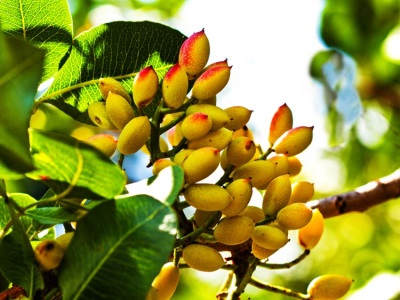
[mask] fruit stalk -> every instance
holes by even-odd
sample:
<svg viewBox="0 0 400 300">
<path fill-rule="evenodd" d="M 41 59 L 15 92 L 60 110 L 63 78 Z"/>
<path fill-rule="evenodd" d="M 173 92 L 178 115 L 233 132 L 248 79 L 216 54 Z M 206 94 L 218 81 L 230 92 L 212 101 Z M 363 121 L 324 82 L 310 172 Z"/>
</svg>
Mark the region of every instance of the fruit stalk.
<svg viewBox="0 0 400 300">
<path fill-rule="evenodd" d="M 201 226 L 195 230 L 180 239 L 175 242 L 174 248 L 185 245 L 185 244 L 189 244 L 194 241 L 203 233 L 207 230 L 210 225 L 219 220 L 221 216 L 221 212 L 217 211 Z"/>
<path fill-rule="evenodd" d="M 296 299 L 300 299 L 307 300 L 311 298 L 308 295 L 293 291 L 287 288 L 266 283 L 263 282 L 253 277 L 249 280 L 249 284 L 250 284 L 260 289 L 272 292 L 282 294 Z"/>
</svg>

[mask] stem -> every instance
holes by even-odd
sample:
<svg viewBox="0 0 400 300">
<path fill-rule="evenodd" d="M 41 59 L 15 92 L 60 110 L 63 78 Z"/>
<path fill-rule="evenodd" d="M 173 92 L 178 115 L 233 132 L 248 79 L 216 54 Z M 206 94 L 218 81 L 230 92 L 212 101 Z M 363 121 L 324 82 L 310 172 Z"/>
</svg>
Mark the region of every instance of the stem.
<svg viewBox="0 0 400 300">
<path fill-rule="evenodd" d="M 192 224 L 187 218 L 183 211 L 184 207 L 183 209 L 179 204 L 180 204 L 179 199 L 176 199 L 172 205 L 172 207 L 177 215 L 179 227 L 178 237 L 180 237 L 183 235 L 185 235 L 192 230 L 193 230 Z"/>
<path fill-rule="evenodd" d="M 295 292 L 287 288 L 281 287 L 262 282 L 260 280 L 256 279 L 253 277 L 251 277 L 248 283 L 263 290 L 269 291 L 282 294 L 293 298 L 306 300 L 310 299 L 310 296 L 299 292 Z"/>
<path fill-rule="evenodd" d="M 400 168 L 387 176 L 370 182 L 349 192 L 317 200 L 311 201 L 309 203 L 312 208 L 318 208 L 325 218 L 337 216 L 350 212 L 357 211 L 362 212 L 374 206 L 392 199 L 398 198 L 400 195 Z"/>
<path fill-rule="evenodd" d="M 176 209 L 182 210 L 191 206 L 190 205 L 188 202 L 184 201 L 180 202 L 179 202 L 176 207 Z"/>
<path fill-rule="evenodd" d="M 125 156 L 124 154 L 120 153 L 119 156 L 118 161 L 118 165 L 122 170 L 123 168 L 123 163 Z"/>
<path fill-rule="evenodd" d="M 208 227 L 215 222 L 219 220 L 222 214 L 218 211 L 213 214 L 204 224 L 195 230 L 180 239 L 176 241 L 175 246 L 175 247 L 182 246 L 186 244 L 188 244 L 194 241 L 203 233 L 208 230 Z"/>
<path fill-rule="evenodd" d="M 292 261 L 287 263 L 279 264 L 261 263 L 258 265 L 261 267 L 263 267 L 271 269 L 281 269 L 290 268 L 303 260 L 310 254 L 310 250 L 308 249 L 306 249 L 301 255 Z"/>
<path fill-rule="evenodd" d="M 150 165 L 154 163 L 160 156 L 161 151 L 160 148 L 160 134 L 161 136 L 160 128 L 161 110 L 161 109 L 164 104 L 164 102 L 162 98 L 152 118 L 151 123 L 152 128 L 151 132 L 150 143 L 150 150 L 149 148 L 150 156 Z"/>
<path fill-rule="evenodd" d="M 249 258 L 249 265 L 245 274 L 242 278 L 238 279 L 237 287 L 235 291 L 233 293 L 231 299 L 234 300 L 239 300 L 241 295 L 244 291 L 247 285 L 250 281 L 251 277 L 257 266 L 259 262 L 259 260 L 253 256 L 251 255 Z"/>
<path fill-rule="evenodd" d="M 264 219 L 256 223 L 256 226 L 269 224 L 270 223 L 274 221 L 276 217 L 274 216 L 270 217 L 272 216 L 269 216 Z"/>
<path fill-rule="evenodd" d="M 159 158 L 164 158 L 171 157 L 175 155 L 180 151 L 186 146 L 187 139 L 183 137 L 179 143 L 170 150 L 166 152 L 161 153 L 157 156 L 157 160 Z"/>
<path fill-rule="evenodd" d="M 231 174 L 235 167 L 233 165 L 229 165 L 227 169 L 226 169 L 224 173 L 221 177 L 215 184 L 221 186 L 227 182 L 228 182 L 230 174 Z"/>
<path fill-rule="evenodd" d="M 184 119 L 186 115 L 187 114 L 183 113 L 181 115 L 170 122 L 162 127 L 160 127 L 160 132 L 161 134 L 167 131 L 176 125 Z"/>
<path fill-rule="evenodd" d="M 268 150 L 260 156 L 257 160 L 265 160 L 269 155 L 270 154 L 275 151 L 271 148 L 268 148 L 270 149 L 266 149 Z"/>
<path fill-rule="evenodd" d="M 233 283 L 234 273 L 233 271 L 230 271 L 227 275 L 218 292 L 217 293 L 216 298 L 219 300 L 226 299 L 229 294 L 229 290 L 230 290 Z"/>
<path fill-rule="evenodd" d="M 161 113 L 164 115 L 172 113 L 181 112 L 185 112 L 189 106 L 198 102 L 198 101 L 196 98 L 192 97 L 180 107 L 176 109 L 165 108 L 161 109 Z"/>
</svg>

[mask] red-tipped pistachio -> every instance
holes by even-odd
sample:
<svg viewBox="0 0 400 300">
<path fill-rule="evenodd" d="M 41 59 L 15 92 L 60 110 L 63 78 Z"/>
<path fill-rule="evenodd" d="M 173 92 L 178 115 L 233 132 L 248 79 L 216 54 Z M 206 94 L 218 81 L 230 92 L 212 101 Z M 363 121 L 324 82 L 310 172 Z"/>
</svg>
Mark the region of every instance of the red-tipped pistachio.
<svg viewBox="0 0 400 300">
<path fill-rule="evenodd" d="M 281 106 L 278 109 L 273 116 L 270 124 L 269 135 L 269 141 L 271 145 L 274 144 L 277 139 L 284 133 L 292 128 L 293 124 L 293 118 L 292 113 L 290 109 L 287 105 L 286 103 Z"/>
<path fill-rule="evenodd" d="M 142 108 L 150 104 L 157 92 L 159 83 L 157 74 L 151 65 L 142 69 L 136 76 L 133 82 L 132 88 L 132 92 L 133 98 L 135 104 L 138 108 Z"/>
<path fill-rule="evenodd" d="M 217 66 L 212 68 L 211 68 L 206 71 L 199 76 L 195 82 L 192 89 L 192 96 L 199 100 L 206 99 L 210 98 L 218 94 L 227 84 L 229 80 L 230 76 L 231 66 Z"/>
<path fill-rule="evenodd" d="M 179 64 L 175 64 L 175 65 L 171 67 L 164 77 L 162 84 L 162 93 L 164 101 L 167 107 L 173 109 L 177 109 L 183 104 L 187 94 L 188 90 L 188 77 L 183 67 L 182 68 Z"/>
<path fill-rule="evenodd" d="M 291 129 L 287 131 L 282 135 L 276 141 L 273 147 L 276 153 L 284 154 L 288 156 L 293 156 L 298 154 L 302 152 L 311 144 L 313 135 L 313 126 L 309 127 L 305 126 L 300 126 Z"/>
<path fill-rule="evenodd" d="M 208 115 L 201 112 L 196 112 L 185 117 L 181 124 L 180 128 L 183 136 L 189 140 L 194 140 L 202 137 L 206 135 L 211 129 L 213 123 L 211 119 Z"/>
<path fill-rule="evenodd" d="M 179 58 L 179 63 L 185 70 L 189 75 L 194 76 L 201 72 L 206 65 L 208 61 L 210 53 L 210 44 L 208 38 L 205 33 L 204 29 L 200 31 L 193 34 L 185 40 L 180 49 Z"/>
<path fill-rule="evenodd" d="M 196 149 L 204 147 L 213 147 L 219 149 L 217 150 L 222 150 L 227 147 L 232 138 L 233 132 L 223 127 L 217 130 L 213 130 L 208 133 L 204 136 L 198 139 L 194 140 L 189 140 L 188 143 L 188 148 L 191 149 Z"/>
<path fill-rule="evenodd" d="M 229 117 L 227 113 L 222 109 L 214 105 L 208 104 L 194 104 L 187 108 L 186 112 L 187 116 L 195 113 L 200 112 L 209 116 L 212 121 L 212 125 L 211 130 L 216 130 L 221 128 L 225 126 L 229 121 Z"/>
</svg>

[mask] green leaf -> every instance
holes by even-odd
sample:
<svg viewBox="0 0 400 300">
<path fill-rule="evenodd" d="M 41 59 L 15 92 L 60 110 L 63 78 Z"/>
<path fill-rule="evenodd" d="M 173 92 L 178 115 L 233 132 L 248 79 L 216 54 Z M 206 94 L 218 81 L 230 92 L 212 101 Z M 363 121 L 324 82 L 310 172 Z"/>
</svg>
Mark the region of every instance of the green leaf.
<svg viewBox="0 0 400 300">
<path fill-rule="evenodd" d="M 67 0 L 40 1 L 30 0 L 2 0 L 0 3 L 0 10 L 1 30 L 15 37 L 17 37 L 33 45 L 46 50 L 46 54 L 44 67 L 44 71 L 42 81 L 47 80 L 55 74 L 59 68 L 60 61 L 67 52 L 72 43 L 72 18 L 70 14 Z"/>
<path fill-rule="evenodd" d="M 18 286 L 21 286 L 26 291 L 28 299 L 33 299 L 34 294 L 38 289 L 42 289 L 44 285 L 43 279 L 39 270 L 35 262 L 33 250 L 28 238 L 20 221 L 12 210 L 10 210 L 12 216 L 13 224 L 11 233 L 5 236 L 0 242 L 0 269 L 5 278 L 9 281 Z"/>
<path fill-rule="evenodd" d="M 60 224 L 65 222 L 69 222 L 76 221 L 81 215 L 79 212 L 66 209 L 62 207 L 44 207 L 42 208 L 38 208 L 26 211 L 25 215 L 43 224 L 50 224 L 48 225 L 54 224 L 52 225 Z"/>
<path fill-rule="evenodd" d="M 11 193 L 8 197 L 17 205 L 20 207 L 25 207 L 29 205 L 37 202 L 34 198 L 27 194 L 19 193 Z M 0 228 L 2 229 L 11 220 L 11 216 L 9 212 L 8 206 L 5 202 L 5 199 L 0 197 Z M 28 231 L 32 224 L 32 220 L 27 217 L 23 216 L 20 218 L 20 222 L 25 232 Z"/>
<path fill-rule="evenodd" d="M 126 185 L 126 188 L 130 195 L 134 195 L 145 194 L 153 197 L 158 200 L 167 204 L 168 205 L 172 205 L 175 201 L 179 195 L 183 187 L 184 183 L 184 172 L 181 166 L 172 166 L 164 169 L 157 175 L 150 177 L 150 178 Z"/>
<path fill-rule="evenodd" d="M 11 179 L 17 179 L 22 177 L 24 173 L 32 170 L 33 166 L 29 150 L 29 138 L 27 130 L 28 128 L 35 96 L 41 75 L 44 56 L 44 52 L 24 42 L 3 34 L 0 32 L 0 89 L 1 93 L 0 104 L 0 178 Z"/>
<path fill-rule="evenodd" d="M 59 282 L 63 292 L 63 299 L 67 300 L 74 299 L 145 299 L 147 293 L 154 278 L 158 273 L 162 265 L 166 262 L 173 247 L 177 225 L 174 213 L 169 207 L 149 196 L 142 195 L 140 196 L 130 196 L 104 202 L 97 206 L 85 217 L 78 222 L 76 232 L 69 246 L 59 270 Z"/>
<path fill-rule="evenodd" d="M 142 22 L 126 22 L 118 21 L 97 26 L 81 34 L 74 40 L 70 56 L 55 77 L 55 81 L 40 100 L 50 102 L 75 119 L 85 123 L 92 124 L 87 113 L 88 105 L 102 99 L 98 84 L 100 78 L 113 77 L 121 81 L 130 93 L 134 76 L 145 66 L 152 65 L 161 79 L 172 65 L 177 62 L 180 47 L 185 38 L 180 32 L 165 25 L 146 21 Z M 159 92 L 152 104 L 143 111 L 151 116 L 161 97 Z"/>
<path fill-rule="evenodd" d="M 66 135 L 55 132 L 31 129 L 31 150 L 36 170 L 27 174 L 31 178 L 43 181 L 58 194 L 62 193 L 69 197 L 100 199 L 110 199 L 119 194 L 123 191 L 126 180 L 122 170 L 100 151 L 88 144 Z"/>
</svg>

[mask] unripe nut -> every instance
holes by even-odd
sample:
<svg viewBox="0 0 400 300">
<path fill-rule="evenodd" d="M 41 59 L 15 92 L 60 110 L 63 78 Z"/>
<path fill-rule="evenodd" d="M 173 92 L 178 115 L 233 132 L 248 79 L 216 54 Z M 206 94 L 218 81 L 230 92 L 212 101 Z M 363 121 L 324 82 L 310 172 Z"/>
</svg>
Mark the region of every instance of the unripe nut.
<svg viewBox="0 0 400 300">
<path fill-rule="evenodd" d="M 108 78 L 100 78 L 99 81 L 99 88 L 103 99 L 106 100 L 110 91 L 121 96 L 126 99 L 127 102 L 130 103 L 132 102 L 131 98 L 124 86 L 123 87 L 122 83 L 111 77 L 106 77 Z"/>
<path fill-rule="evenodd" d="M 188 79 L 187 75 L 185 71 L 179 64 L 176 64 L 170 68 L 166 74 L 163 79 L 162 86 L 162 93 L 164 101 L 167 107 L 172 108 L 170 109 L 175 109 L 179 108 L 183 104 L 187 94 L 188 90 Z"/>
<path fill-rule="evenodd" d="M 310 207 L 303 203 L 293 203 L 281 209 L 278 213 L 276 219 L 280 226 L 289 230 L 294 230 L 299 229 L 307 225 L 310 221 L 312 217 L 312 211 Z"/>
<path fill-rule="evenodd" d="M 284 133 L 292 128 L 293 124 L 293 118 L 292 113 L 290 109 L 287 105 L 286 103 L 282 105 L 278 108 L 278 109 L 273 116 L 270 124 L 269 135 L 269 141 L 272 146 L 278 138 Z"/>
<path fill-rule="evenodd" d="M 326 274 L 328 275 L 323 275 L 313 279 L 308 286 L 307 292 L 313 300 L 335 300 L 340 298 L 344 296 L 349 290 L 352 283 L 352 280 L 342 275 L 334 274 Z"/>
<path fill-rule="evenodd" d="M 222 256 L 218 251 L 213 248 L 204 245 L 196 244 L 190 244 L 183 249 L 182 255 L 185 262 L 192 268 L 201 271 L 208 272 L 212 272 L 217 270 L 221 268 L 224 264 L 224 260 Z"/>
<path fill-rule="evenodd" d="M 220 152 L 218 149 L 211 147 L 205 147 L 192 151 L 182 163 L 182 167 L 184 171 L 185 184 L 191 184 L 197 182 L 206 178 L 209 176 L 218 168 L 220 160 Z"/>
<path fill-rule="evenodd" d="M 217 241 L 223 244 L 228 245 L 236 245 L 241 244 L 247 241 L 251 236 L 253 232 L 255 225 L 252 219 L 246 216 L 234 216 L 228 217 L 223 218 L 219 224 L 215 227 L 214 232 L 214 236 Z"/>
<path fill-rule="evenodd" d="M 210 117 L 206 114 L 200 112 L 196 112 L 196 113 L 186 116 L 182 122 L 180 127 L 182 134 L 186 139 L 190 140 L 194 140 L 200 138 L 204 136 L 211 130 L 213 122 Z"/>
<path fill-rule="evenodd" d="M 267 249 L 276 250 L 281 248 L 288 242 L 288 238 L 286 233 L 285 233 L 280 229 L 276 227 L 267 225 L 259 225 L 261 226 L 256 226 L 251 237 L 253 241 L 262 247 Z"/>
<path fill-rule="evenodd" d="M 227 84 L 229 80 L 230 76 L 231 66 L 217 66 L 212 68 L 211 68 L 206 71 L 199 76 L 195 82 L 192 89 L 192 96 L 200 100 L 207 99 L 212 97 L 218 94 Z"/>
<path fill-rule="evenodd" d="M 288 156 L 293 156 L 298 154 L 302 152 L 311 144 L 313 136 L 313 126 L 309 127 L 305 126 L 300 126 L 291 129 L 287 131 L 277 139 L 275 143 L 273 148 L 276 153 L 284 154 Z"/>
<path fill-rule="evenodd" d="M 189 149 L 197 149 L 205 147 L 211 147 L 215 148 L 219 150 L 222 150 L 227 147 L 232 138 L 233 132 L 225 128 L 221 128 L 219 129 L 210 131 L 204 136 L 198 139 L 194 140 L 189 140 L 187 144 Z"/>
<path fill-rule="evenodd" d="M 209 116 L 209 117 L 212 121 L 212 125 L 211 130 L 216 130 L 221 128 L 225 126 L 229 121 L 229 117 L 227 113 L 222 109 L 214 105 L 210 104 L 200 103 L 202 104 L 194 104 L 188 107 L 185 114 L 189 115 L 193 114 L 197 112 L 200 112 Z"/>
<path fill-rule="evenodd" d="M 151 126 L 149 120 L 147 116 L 140 116 L 131 120 L 123 129 L 120 134 L 117 145 L 117 149 L 124 155 L 129 155 L 134 153 L 138 151 L 146 142 L 149 139 L 151 131 Z"/>
<path fill-rule="evenodd" d="M 113 130 L 117 129 L 109 117 L 106 111 L 106 103 L 102 101 L 98 101 L 100 102 L 95 102 L 90 104 L 88 107 L 88 113 L 89 117 L 94 124 L 100 128 L 107 130 Z"/>
<path fill-rule="evenodd" d="M 220 211 L 226 216 L 234 216 L 240 214 L 247 206 L 251 198 L 252 194 L 252 186 L 249 178 L 245 179 L 240 178 L 234 181 L 228 185 L 226 189 L 233 199 L 229 205 Z"/>
<path fill-rule="evenodd" d="M 246 108 L 247 107 L 239 106 L 234 106 L 224 109 L 227 114 L 228 114 L 230 121 L 230 122 L 225 125 L 225 127 L 231 130 L 235 131 L 240 129 L 247 124 L 250 119 L 251 115 L 253 111 Z"/>
<path fill-rule="evenodd" d="M 232 139 L 227 148 L 226 153 L 227 159 L 229 163 L 235 166 L 240 166 L 248 162 L 253 158 L 256 151 L 256 147 L 254 141 L 247 137 L 239 137 Z"/>
<path fill-rule="evenodd" d="M 44 271 L 49 271 L 56 268 L 60 265 L 61 261 L 64 257 L 65 249 L 61 244 L 54 240 L 44 240 L 38 244 L 34 250 L 35 259 L 39 264 Z"/>
<path fill-rule="evenodd" d="M 216 211 L 221 210 L 227 206 L 232 200 L 232 196 L 223 188 L 217 185 L 205 183 L 195 183 L 197 184 L 192 184 L 187 187 L 184 192 L 184 197 L 189 204 L 194 207 L 201 210 L 206 211 Z"/>
<path fill-rule="evenodd" d="M 105 154 L 106 156 L 111 157 L 114 153 L 116 151 L 117 145 L 117 140 L 113 135 L 104 133 L 100 133 L 93 136 L 92 136 L 85 141 L 86 143 L 90 144 Z"/>
<path fill-rule="evenodd" d="M 188 74 L 194 76 L 201 72 L 207 63 L 210 53 L 210 46 L 208 38 L 205 33 L 204 30 L 197 32 L 193 34 L 188 38 L 184 41 L 180 49 L 179 56 L 179 63 L 185 70 Z"/>
<path fill-rule="evenodd" d="M 135 105 L 139 108 L 143 108 L 150 104 L 157 92 L 159 83 L 157 74 L 152 66 L 148 66 L 139 71 L 134 80 L 132 86 L 132 93 Z"/>
<path fill-rule="evenodd" d="M 322 236 L 324 228 L 324 219 L 322 214 L 318 209 L 314 209 L 313 212 L 312 217 L 309 223 L 300 229 L 298 231 L 298 240 L 300 245 L 307 249 L 313 249 L 317 245 L 319 241 Z"/>
<path fill-rule="evenodd" d="M 265 215 L 271 217 L 276 215 L 280 210 L 286 206 L 290 198 L 291 192 L 291 184 L 290 179 L 288 174 L 282 175 L 275 178 L 271 181 L 266 189 L 263 199 L 262 207 Z"/>
<path fill-rule="evenodd" d="M 107 98 L 106 103 L 106 110 L 107 114 L 114 125 L 120 130 L 124 128 L 127 123 L 135 117 L 135 114 L 131 105 L 127 102 L 125 98 L 117 94 L 110 92 Z"/>
<path fill-rule="evenodd" d="M 151 286 L 156 289 L 158 295 L 157 299 L 162 300 L 166 300 L 170 299 L 173 295 L 177 287 L 179 282 L 180 274 L 179 267 L 175 266 L 173 262 L 166 262 L 162 267 L 159 273 L 153 281 Z"/>
</svg>

